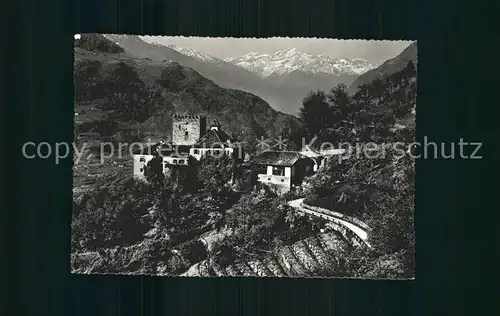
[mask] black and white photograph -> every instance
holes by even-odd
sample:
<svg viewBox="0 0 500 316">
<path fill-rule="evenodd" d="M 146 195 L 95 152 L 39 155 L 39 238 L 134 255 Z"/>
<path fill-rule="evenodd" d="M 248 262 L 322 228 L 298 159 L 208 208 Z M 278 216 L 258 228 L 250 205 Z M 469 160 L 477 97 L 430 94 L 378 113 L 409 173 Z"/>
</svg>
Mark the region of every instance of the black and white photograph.
<svg viewBox="0 0 500 316">
<path fill-rule="evenodd" d="M 304 278 L 413 279 L 415 268 L 414 214 L 415 210 L 415 140 L 417 85 L 417 42 L 316 38 L 225 38 L 105 34 L 74 34 L 74 102 L 73 209 L 71 225 L 71 271 L 76 274 L 114 274 L 201 277 L 271 277 Z"/>
</svg>

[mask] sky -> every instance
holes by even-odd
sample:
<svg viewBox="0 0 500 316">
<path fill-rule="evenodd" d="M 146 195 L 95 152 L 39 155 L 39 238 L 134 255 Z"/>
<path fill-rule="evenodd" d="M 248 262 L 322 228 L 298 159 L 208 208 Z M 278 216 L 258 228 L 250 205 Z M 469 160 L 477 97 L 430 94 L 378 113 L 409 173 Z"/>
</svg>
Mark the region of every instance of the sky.
<svg viewBox="0 0 500 316">
<path fill-rule="evenodd" d="M 281 49 L 289 49 L 294 48 L 298 51 L 315 55 L 324 54 L 332 57 L 347 58 L 362 58 L 375 65 L 379 65 L 388 59 L 393 58 L 411 44 L 411 41 L 377 41 L 355 40 L 343 40 L 308 38 L 271 38 L 267 39 L 247 38 L 219 38 L 185 37 L 151 36 L 144 37 L 148 41 L 152 40 L 164 45 L 174 45 L 185 48 L 189 48 L 201 52 L 223 59 L 230 57 L 236 57 L 244 55 L 251 52 L 264 53 L 272 53 Z"/>
</svg>

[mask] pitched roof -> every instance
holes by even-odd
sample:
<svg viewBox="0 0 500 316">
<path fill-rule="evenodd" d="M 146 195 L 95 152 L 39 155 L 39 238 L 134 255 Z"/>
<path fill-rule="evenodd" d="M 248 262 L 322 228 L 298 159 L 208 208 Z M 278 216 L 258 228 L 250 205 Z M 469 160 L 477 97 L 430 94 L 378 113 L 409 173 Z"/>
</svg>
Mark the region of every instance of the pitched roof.
<svg viewBox="0 0 500 316">
<path fill-rule="evenodd" d="M 304 155 L 308 157 L 313 158 L 321 157 L 321 154 L 315 150 L 314 150 L 307 145 L 301 150 L 300 154 Z"/>
<path fill-rule="evenodd" d="M 254 158 L 250 163 L 260 165 L 288 166 L 292 166 L 300 159 L 312 159 L 308 157 L 297 152 L 291 151 L 265 151 L 259 155 Z"/>
<path fill-rule="evenodd" d="M 221 143 L 225 145 L 227 144 L 227 141 L 231 139 L 229 135 L 219 129 L 212 129 L 208 131 L 195 143 L 194 147 L 210 147 L 215 144 L 219 144 Z"/>
<path fill-rule="evenodd" d="M 337 149 L 332 149 L 322 150 L 321 153 L 322 156 L 329 156 L 340 155 L 348 151 L 344 148 L 339 148 Z"/>
</svg>

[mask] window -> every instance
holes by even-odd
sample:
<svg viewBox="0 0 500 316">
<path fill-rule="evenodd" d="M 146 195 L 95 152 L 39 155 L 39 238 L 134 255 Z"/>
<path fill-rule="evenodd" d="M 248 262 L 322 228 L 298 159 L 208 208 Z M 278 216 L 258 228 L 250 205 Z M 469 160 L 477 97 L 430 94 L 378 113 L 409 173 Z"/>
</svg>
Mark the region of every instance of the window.
<svg viewBox="0 0 500 316">
<path fill-rule="evenodd" d="M 187 140 L 188 140 L 188 133 L 186 130 L 184 134 L 184 139 Z"/>
<path fill-rule="evenodd" d="M 140 169 L 141 174 L 144 170 L 143 168 L 140 168 Z"/>
<path fill-rule="evenodd" d="M 285 168 L 280 166 L 274 166 L 273 169 L 273 175 L 280 176 L 284 176 L 285 174 Z"/>
<path fill-rule="evenodd" d="M 141 157 L 140 160 L 140 162 L 145 162 L 145 158 L 143 157 Z"/>
<path fill-rule="evenodd" d="M 177 160 L 175 158 L 173 161 L 173 164 L 177 164 Z"/>
<path fill-rule="evenodd" d="M 179 164 L 184 164 L 184 161 L 183 160 L 179 160 Z"/>
<path fill-rule="evenodd" d="M 199 150 L 197 149 L 195 149 L 194 152 L 194 154 L 198 155 L 199 154 Z"/>
</svg>

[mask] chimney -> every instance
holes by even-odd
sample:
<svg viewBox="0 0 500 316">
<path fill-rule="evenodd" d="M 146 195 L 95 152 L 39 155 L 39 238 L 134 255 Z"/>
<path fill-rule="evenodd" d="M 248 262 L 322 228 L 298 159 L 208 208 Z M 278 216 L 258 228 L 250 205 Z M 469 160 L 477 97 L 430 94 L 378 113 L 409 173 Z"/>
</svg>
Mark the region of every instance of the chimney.
<svg viewBox="0 0 500 316">
<path fill-rule="evenodd" d="M 217 119 L 214 119 L 214 121 L 210 127 L 210 130 L 213 130 L 218 131 L 220 126 L 220 125 Z"/>
</svg>

